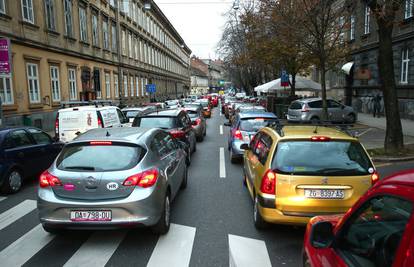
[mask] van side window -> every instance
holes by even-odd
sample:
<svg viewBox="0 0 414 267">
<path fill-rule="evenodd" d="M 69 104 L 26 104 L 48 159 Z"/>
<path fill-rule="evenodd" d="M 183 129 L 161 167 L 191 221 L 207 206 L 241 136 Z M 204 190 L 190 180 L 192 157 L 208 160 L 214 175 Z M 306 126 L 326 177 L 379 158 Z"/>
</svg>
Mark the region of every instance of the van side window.
<svg viewBox="0 0 414 267">
<path fill-rule="evenodd" d="M 129 122 L 123 113 L 118 109 L 116 109 L 119 119 L 119 121 L 121 124 L 124 123 Z"/>
<path fill-rule="evenodd" d="M 257 143 L 256 147 L 257 155 L 258 159 L 261 163 L 263 165 L 265 164 L 268 158 L 269 153 L 273 142 L 270 136 L 264 133 L 263 132 Z"/>
</svg>

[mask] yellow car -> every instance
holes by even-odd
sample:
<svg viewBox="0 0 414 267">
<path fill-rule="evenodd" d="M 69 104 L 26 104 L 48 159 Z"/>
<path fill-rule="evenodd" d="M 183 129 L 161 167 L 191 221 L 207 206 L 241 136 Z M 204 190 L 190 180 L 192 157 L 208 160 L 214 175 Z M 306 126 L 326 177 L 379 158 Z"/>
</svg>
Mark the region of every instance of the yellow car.
<svg viewBox="0 0 414 267">
<path fill-rule="evenodd" d="M 245 150 L 244 157 L 244 182 L 254 202 L 254 223 L 257 228 L 262 228 L 268 223 L 305 225 L 312 216 L 345 213 L 379 178 L 375 168 L 367 152 L 357 139 L 339 130 L 329 127 L 296 125 L 275 129 L 267 127 L 260 130 L 249 144 L 245 144 L 240 147 Z"/>
</svg>

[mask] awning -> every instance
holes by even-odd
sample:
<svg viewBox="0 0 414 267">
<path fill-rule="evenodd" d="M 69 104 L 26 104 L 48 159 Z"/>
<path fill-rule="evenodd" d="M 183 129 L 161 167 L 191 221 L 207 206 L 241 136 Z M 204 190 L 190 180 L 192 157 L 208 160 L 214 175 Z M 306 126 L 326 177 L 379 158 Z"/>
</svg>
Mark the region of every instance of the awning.
<svg viewBox="0 0 414 267">
<path fill-rule="evenodd" d="M 355 62 L 349 62 L 345 64 L 344 64 L 342 68 L 341 69 L 345 74 L 350 75 L 352 67 L 353 67 L 354 63 Z"/>
</svg>

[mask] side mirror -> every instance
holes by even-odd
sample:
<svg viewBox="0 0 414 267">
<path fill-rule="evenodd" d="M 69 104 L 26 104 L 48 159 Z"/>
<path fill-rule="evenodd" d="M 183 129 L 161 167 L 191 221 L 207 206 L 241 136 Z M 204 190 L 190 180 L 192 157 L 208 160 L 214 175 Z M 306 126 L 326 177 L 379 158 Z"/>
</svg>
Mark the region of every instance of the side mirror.
<svg viewBox="0 0 414 267">
<path fill-rule="evenodd" d="M 241 145 L 240 148 L 240 149 L 247 150 L 249 149 L 249 145 L 245 143 Z"/>
<path fill-rule="evenodd" d="M 230 127 L 231 125 L 231 123 L 230 122 L 226 122 L 225 121 L 224 126 L 226 126 Z"/>
<path fill-rule="evenodd" d="M 328 248 L 332 244 L 334 240 L 333 226 L 330 222 L 324 221 L 320 221 L 322 222 L 318 222 L 312 226 L 310 237 L 310 241 L 311 245 L 315 248 Z"/>
</svg>

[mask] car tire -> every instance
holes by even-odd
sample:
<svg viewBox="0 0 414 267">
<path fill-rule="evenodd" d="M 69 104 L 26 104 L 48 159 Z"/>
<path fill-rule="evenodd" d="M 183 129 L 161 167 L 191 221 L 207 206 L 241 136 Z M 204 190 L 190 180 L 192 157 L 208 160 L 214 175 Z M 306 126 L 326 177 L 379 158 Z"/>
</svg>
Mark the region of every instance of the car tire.
<svg viewBox="0 0 414 267">
<path fill-rule="evenodd" d="M 237 157 L 235 157 L 234 153 L 233 155 L 233 151 L 230 147 L 230 160 L 232 164 L 234 164 L 238 163 L 238 161 Z"/>
<path fill-rule="evenodd" d="M 23 175 L 22 175 L 20 170 L 16 169 L 11 169 L 5 176 L 1 190 L 3 193 L 12 194 L 16 193 L 21 189 L 23 182 Z"/>
<path fill-rule="evenodd" d="M 187 165 L 184 173 L 184 176 L 181 184 L 180 189 L 185 189 L 187 187 L 188 181 L 188 170 Z"/>
<path fill-rule="evenodd" d="M 58 235 L 63 233 L 64 231 L 64 229 L 51 227 L 46 225 L 42 224 L 42 226 L 44 230 L 45 231 L 51 234 Z"/>
<path fill-rule="evenodd" d="M 204 133 L 203 135 L 206 136 L 206 128 L 205 126 Z"/>
<path fill-rule="evenodd" d="M 193 151 L 193 153 L 196 152 L 197 148 L 196 149 L 196 144 L 197 144 L 195 140 L 194 144 L 192 153 Z"/>
<path fill-rule="evenodd" d="M 263 229 L 267 227 L 267 224 L 262 217 L 259 211 L 259 201 L 257 195 L 255 197 L 254 204 L 253 215 L 254 225 L 256 229 Z"/>
<path fill-rule="evenodd" d="M 346 122 L 345 120 L 346 123 L 354 124 L 356 122 L 356 118 L 355 114 L 351 114 L 353 113 L 349 114 L 348 114 L 346 118 Z"/>
<path fill-rule="evenodd" d="M 313 125 L 318 124 L 320 123 L 320 119 L 317 117 L 312 117 L 310 120 L 311 124 L 315 124 Z"/>
<path fill-rule="evenodd" d="M 152 232 L 159 235 L 163 235 L 167 233 L 168 233 L 170 226 L 170 204 L 169 195 L 168 193 L 165 197 L 163 207 L 162 213 L 160 218 L 158 222 L 152 228 Z"/>
<path fill-rule="evenodd" d="M 246 187 L 247 187 L 247 179 L 246 181 L 247 178 L 245 174 L 243 174 L 243 186 Z"/>
<path fill-rule="evenodd" d="M 187 167 L 188 166 L 192 165 L 191 164 L 191 152 L 189 151 L 185 152 L 187 153 L 186 160 Z"/>
<path fill-rule="evenodd" d="M 197 142 L 202 142 L 204 138 L 203 134 L 200 136 L 199 136 L 196 138 Z"/>
</svg>

